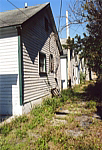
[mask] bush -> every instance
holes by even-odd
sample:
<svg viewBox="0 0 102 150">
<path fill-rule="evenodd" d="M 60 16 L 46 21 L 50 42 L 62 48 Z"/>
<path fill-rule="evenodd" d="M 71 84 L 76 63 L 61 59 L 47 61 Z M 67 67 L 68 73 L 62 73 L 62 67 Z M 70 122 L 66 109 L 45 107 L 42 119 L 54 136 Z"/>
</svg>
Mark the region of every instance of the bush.
<svg viewBox="0 0 102 150">
<path fill-rule="evenodd" d="M 92 101 L 87 102 L 86 104 L 87 106 L 85 107 L 92 109 L 96 108 L 96 102 L 91 100 Z"/>
<path fill-rule="evenodd" d="M 80 72 L 80 83 L 84 82 L 85 84 L 86 75 L 84 73 Z"/>
<path fill-rule="evenodd" d="M 0 128 L 0 134 L 2 134 L 6 136 L 8 133 L 9 135 L 9 133 L 12 129 L 10 125 L 8 124 L 9 125 L 6 124 Z"/>
</svg>

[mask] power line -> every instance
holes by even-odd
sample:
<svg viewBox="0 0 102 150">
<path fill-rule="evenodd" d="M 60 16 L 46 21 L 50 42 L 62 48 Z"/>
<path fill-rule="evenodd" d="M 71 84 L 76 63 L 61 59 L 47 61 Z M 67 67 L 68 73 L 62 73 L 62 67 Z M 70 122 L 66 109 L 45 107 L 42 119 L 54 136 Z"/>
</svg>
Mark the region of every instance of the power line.
<svg viewBox="0 0 102 150">
<path fill-rule="evenodd" d="M 20 9 L 11 2 L 8 0 L 7 0 L 8 2 L 20 11 L 22 12 L 20 13 L 22 13 L 27 17 L 29 18 L 27 19 L 31 18 L 27 15 Z M 62 4 L 62 0 L 61 1 L 60 14 L 60 18 L 61 16 Z M 44 27 L 39 24 L 42 29 L 46 29 Z M 56 33 L 57 37 L 58 39 L 58 35 Z M 50 28 L 52 29 L 51 26 Z M 38 19 L 37 18 L 37 20 L 38 20 Z M 55 36 L 55 33 L 54 34 Z"/>
<path fill-rule="evenodd" d="M 6 0 L 10 3 L 16 8 L 20 11 L 28 18 L 30 17 L 24 13 L 24 12 L 11 2 L 12 1 Z"/>
<path fill-rule="evenodd" d="M 72 37 L 74 35 L 76 31 L 79 33 L 81 32 L 79 32 L 77 31 L 79 27 L 81 25 L 79 25 L 76 30 L 72 28 L 70 29 L 74 30 L 74 34 L 73 32 Z"/>
<path fill-rule="evenodd" d="M 9 24 L 1 19 L 0 20 L 4 23 L 6 23 L 9 27 Z"/>
<path fill-rule="evenodd" d="M 8 0 L 7 1 L 16 8 L 22 13 L 29 19 L 30 17 L 20 9 L 10 1 Z M 42 29 L 44 29 L 44 27 L 39 24 Z M 37 18 L 37 20 L 38 20 L 38 19 Z"/>
<path fill-rule="evenodd" d="M 72 35 L 73 36 L 78 29 L 80 25 L 79 25 Z"/>
<path fill-rule="evenodd" d="M 0 19 L 1 21 L 9 26 L 11 26 L 11 25 L 7 23 L 8 22 L 1 20 L 3 19 Z M 16 28 L 14 26 L 11 27 Z"/>
<path fill-rule="evenodd" d="M 7 1 L 16 8 L 22 13 L 29 19 L 31 17 L 29 16 L 20 9 L 18 7 L 8 0 Z M 39 26 L 43 29 L 45 29 L 43 26 L 42 27 L 40 23 Z M 36 18 L 38 22 L 40 20 Z M 51 29 L 51 26 L 50 27 Z"/>
<path fill-rule="evenodd" d="M 16 6 L 11 2 L 8 0 L 6 0 L 10 3 L 16 8 L 20 11 L 25 15 L 26 15 L 27 19 L 28 18 L 30 17 L 28 16 Z M 5 21 L 4 21 L 1 19 L 0 18 L 1 21 L 9 26 L 11 25 L 9 24 Z"/>
<path fill-rule="evenodd" d="M 60 12 L 59 21 L 58 32 L 59 32 L 60 25 L 60 21 L 62 9 L 62 0 L 61 0 L 60 5 Z"/>
<path fill-rule="evenodd" d="M 30 17 L 26 15 L 23 11 L 20 10 L 22 9 L 20 9 L 11 2 L 9 0 L 6 0 L 10 3 L 12 4 L 10 5 L 12 5 L 20 11 L 22 12 L 20 13 L 22 13 L 29 18 L 27 19 L 31 18 Z M 45 30 L 45 29 L 40 23 L 39 25 L 40 27 Z M 61 9 L 60 10 L 62 10 L 62 0 L 61 1 Z M 55 33 L 53 34 L 57 36 L 58 39 L 58 35 Z M 38 22 L 40 20 L 36 18 Z M 52 29 L 52 27 L 50 25 L 49 27 Z M 61 15 L 61 11 L 60 12 Z M 55 38 L 56 38 L 56 37 L 55 36 Z"/>
<path fill-rule="evenodd" d="M 23 13 L 28 19 L 31 18 L 27 15 L 20 9 L 16 6 L 13 3 L 8 0 L 7 0 L 10 4 L 13 5 L 14 7 L 17 8 L 18 10 L 21 11 L 21 13 Z M 45 30 L 45 28 L 43 26 L 41 26 L 41 24 L 39 24 L 40 27 Z M 6 23 L 8 26 L 9 24 L 6 22 L 0 19 L 2 22 Z M 58 39 L 58 35 L 56 33 L 53 34 L 56 35 Z M 39 19 L 38 19 L 36 17 L 37 21 L 39 21 Z M 50 28 L 52 29 L 50 25 Z M 61 0 L 62 1 L 62 0 Z M 62 5 L 62 4 L 61 4 Z M 62 7 L 62 6 L 61 6 Z"/>
</svg>

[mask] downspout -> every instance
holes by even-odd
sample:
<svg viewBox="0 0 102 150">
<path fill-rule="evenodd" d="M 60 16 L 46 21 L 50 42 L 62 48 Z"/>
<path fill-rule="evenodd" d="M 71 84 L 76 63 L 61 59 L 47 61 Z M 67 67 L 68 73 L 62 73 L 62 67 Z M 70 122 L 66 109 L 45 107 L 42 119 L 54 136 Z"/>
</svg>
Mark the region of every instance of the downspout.
<svg viewBox="0 0 102 150">
<path fill-rule="evenodd" d="M 18 35 L 18 62 L 19 76 L 19 91 L 20 95 L 19 93 L 20 99 L 20 106 L 22 106 L 23 102 L 23 88 L 22 84 L 23 86 L 22 82 L 23 84 L 22 79 L 22 49 L 21 36 L 21 27 L 17 27 Z"/>
</svg>

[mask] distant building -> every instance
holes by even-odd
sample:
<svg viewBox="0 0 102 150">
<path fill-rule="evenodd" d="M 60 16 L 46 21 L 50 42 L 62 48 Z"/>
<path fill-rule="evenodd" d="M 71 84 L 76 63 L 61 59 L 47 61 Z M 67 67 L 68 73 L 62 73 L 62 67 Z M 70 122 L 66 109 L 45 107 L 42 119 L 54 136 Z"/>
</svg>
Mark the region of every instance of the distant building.
<svg viewBox="0 0 102 150">
<path fill-rule="evenodd" d="M 82 59 L 79 58 L 79 54 L 77 55 L 74 54 L 74 49 L 72 53 L 69 48 L 69 52 L 70 51 L 68 54 L 68 50 L 63 48 L 62 46 L 63 50 L 63 54 L 61 56 L 61 77 L 62 89 L 66 89 L 67 87 L 77 85 L 75 84 L 80 84 L 80 72 L 83 72 L 85 75 L 85 69 L 84 58 Z M 65 45 L 66 44 L 66 40 L 68 39 L 64 38 L 66 39 L 60 39 L 62 45 Z"/>
<path fill-rule="evenodd" d="M 62 59 L 60 59 L 61 63 L 61 88 L 63 89 L 67 89 L 68 87 L 68 63 L 67 50 L 65 49 L 63 49 L 63 52 L 60 58 Z M 62 45 L 65 45 L 66 43 L 66 39 L 60 39 Z"/>
</svg>

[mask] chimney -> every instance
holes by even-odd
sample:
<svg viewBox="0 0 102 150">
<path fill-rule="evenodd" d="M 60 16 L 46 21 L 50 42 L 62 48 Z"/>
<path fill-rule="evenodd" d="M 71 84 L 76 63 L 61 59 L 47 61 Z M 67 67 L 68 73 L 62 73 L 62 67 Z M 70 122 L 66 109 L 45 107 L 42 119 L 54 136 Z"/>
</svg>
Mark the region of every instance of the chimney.
<svg viewBox="0 0 102 150">
<path fill-rule="evenodd" d="M 28 6 L 27 2 L 26 4 L 25 2 L 25 8 L 29 7 Z"/>
</svg>

